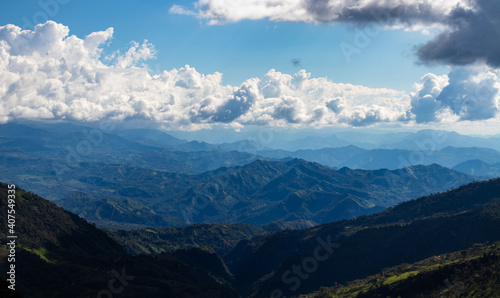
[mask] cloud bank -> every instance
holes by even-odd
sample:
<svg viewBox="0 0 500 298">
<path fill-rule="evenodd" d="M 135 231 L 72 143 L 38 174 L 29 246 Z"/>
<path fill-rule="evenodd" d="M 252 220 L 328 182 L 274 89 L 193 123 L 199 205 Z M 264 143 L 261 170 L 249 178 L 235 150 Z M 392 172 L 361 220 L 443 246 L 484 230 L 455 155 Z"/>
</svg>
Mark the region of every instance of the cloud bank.
<svg viewBox="0 0 500 298">
<path fill-rule="evenodd" d="M 421 84 L 416 84 L 417 91 L 411 95 L 411 111 L 415 116 L 416 121 L 420 123 L 431 122 L 452 122 L 468 120 L 470 121 L 485 120 L 498 117 L 500 110 L 499 104 L 500 100 L 500 73 L 487 67 L 457 67 L 451 71 L 448 76 L 437 76 L 433 74 L 428 74 L 421 78 Z"/>
<path fill-rule="evenodd" d="M 204 20 L 213 25 L 249 20 L 266 19 L 277 22 L 336 23 L 347 23 L 362 26 L 373 24 L 377 24 L 385 28 L 401 28 L 414 29 L 434 27 L 441 27 L 441 32 L 429 42 L 418 48 L 417 53 L 418 58 L 424 63 L 443 63 L 451 65 L 466 65 L 478 62 L 484 62 L 493 67 L 500 67 L 500 2 L 496 0 L 383 0 L 379 1 L 369 0 L 197 0 L 193 11 L 176 4 L 170 9 L 170 13 L 192 15 Z"/>
<path fill-rule="evenodd" d="M 69 34 L 69 27 L 50 21 L 36 26 L 34 31 L 22 30 L 15 25 L 0 26 L 0 122 L 22 119 L 49 119 L 90 122 L 108 119 L 123 121 L 136 119 L 156 122 L 175 129 L 196 129 L 218 124 L 233 126 L 257 125 L 289 127 L 364 126 L 380 123 L 401 123 L 476 120 L 482 120 L 498 117 L 499 73 L 487 67 L 472 70 L 459 68 L 451 72 L 449 76 L 438 77 L 432 74 L 426 75 L 416 87 L 416 92 L 410 95 L 395 90 L 336 83 L 324 78 L 313 78 L 304 69 L 291 76 L 272 69 L 261 78 L 250 78 L 239 86 L 223 85 L 221 73 L 202 74 L 189 66 L 164 72 L 157 75 L 150 74 L 145 63 L 155 55 L 154 46 L 145 41 L 141 44 L 133 42 L 128 52 L 105 55 L 103 47 L 113 37 L 113 29 L 91 33 L 83 39 Z"/>
<path fill-rule="evenodd" d="M 247 19 L 251 20 L 264 19 L 279 22 L 289 21 L 294 22 L 324 23 L 337 22 L 354 22 L 365 23 L 377 21 L 377 16 L 384 16 L 386 21 L 394 23 L 439 23 L 443 16 L 450 15 L 455 8 L 459 7 L 467 9 L 471 7 L 468 0 L 444 0 L 440 1 L 424 0 L 384 0 L 378 1 L 366 0 L 246 0 L 198 0 L 194 5 L 194 11 L 179 5 L 173 5 L 169 13 L 178 14 L 194 15 L 206 20 L 211 24 L 221 24 L 241 21 Z"/>
</svg>

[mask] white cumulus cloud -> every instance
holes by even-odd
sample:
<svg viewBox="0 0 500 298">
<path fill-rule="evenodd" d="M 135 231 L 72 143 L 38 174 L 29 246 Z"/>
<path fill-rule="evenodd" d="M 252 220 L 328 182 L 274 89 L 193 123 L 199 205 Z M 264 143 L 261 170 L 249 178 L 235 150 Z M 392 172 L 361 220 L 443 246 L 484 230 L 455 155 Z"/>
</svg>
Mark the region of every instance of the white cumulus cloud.
<svg viewBox="0 0 500 298">
<path fill-rule="evenodd" d="M 500 110 L 499 106 L 500 98 L 500 74 L 497 70 L 484 66 L 477 66 L 473 67 L 454 67 L 448 76 L 437 76 L 433 74 L 428 74 L 421 78 L 421 84 L 416 84 L 417 91 L 411 95 L 411 111 L 416 117 L 417 122 L 457 121 L 470 120 L 470 121 L 491 119 L 498 117 Z"/>
<path fill-rule="evenodd" d="M 239 86 L 223 85 L 221 73 L 201 74 L 194 67 L 188 66 L 154 75 L 150 74 L 145 63 L 156 55 L 153 45 L 145 41 L 141 44 L 133 42 L 128 51 L 106 56 L 102 48 L 113 37 L 113 29 L 91 33 L 83 39 L 69 34 L 69 27 L 50 21 L 36 26 L 34 31 L 23 30 L 13 25 L 0 26 L 0 123 L 17 119 L 51 119 L 90 122 L 108 119 L 123 121 L 132 119 L 160 123 L 164 126 L 179 129 L 196 129 L 217 124 L 239 127 L 249 125 L 300 127 L 349 126 L 365 126 L 380 123 L 401 123 L 424 122 L 458 120 L 477 120 L 490 119 L 498 115 L 499 73 L 489 68 L 455 70 L 448 76 L 427 75 L 416 85 L 417 91 L 409 97 L 405 92 L 383 88 L 374 88 L 334 82 L 325 78 L 314 78 L 303 69 L 292 76 L 273 69 L 260 78 L 250 78 Z M 476 97 L 469 97 L 473 90 Z"/>
</svg>

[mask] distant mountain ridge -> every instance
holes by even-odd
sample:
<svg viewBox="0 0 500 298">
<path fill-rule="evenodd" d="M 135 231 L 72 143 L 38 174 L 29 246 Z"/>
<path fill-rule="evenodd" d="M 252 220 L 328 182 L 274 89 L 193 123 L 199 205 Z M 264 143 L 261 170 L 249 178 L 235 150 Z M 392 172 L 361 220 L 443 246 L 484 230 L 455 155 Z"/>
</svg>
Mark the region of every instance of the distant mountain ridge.
<svg viewBox="0 0 500 298">
<path fill-rule="evenodd" d="M 131 129 L 115 128 L 104 130 L 94 127 L 80 126 L 68 123 L 40 124 L 29 123 L 27 124 L 8 123 L 0 125 L 0 157 L 23 159 L 32 158 L 39 161 L 47 160 L 53 163 L 60 163 L 62 168 L 68 168 L 67 163 L 96 162 L 115 163 L 138 166 L 173 172 L 199 173 L 223 167 L 243 165 L 258 159 L 277 160 L 299 158 L 336 168 L 346 167 L 364 169 L 375 169 L 386 168 L 391 170 L 418 164 L 429 165 L 435 163 L 451 168 L 466 161 L 478 159 L 491 164 L 500 163 L 500 143 L 496 137 L 482 138 L 461 135 L 451 132 L 425 130 L 415 133 L 339 133 L 328 136 L 311 136 L 293 141 L 297 146 L 288 146 L 279 142 L 275 145 L 272 138 L 266 140 L 257 138 L 218 144 L 214 144 L 201 141 L 187 141 L 170 135 L 167 131 L 155 129 Z M 372 143 L 368 145 L 360 143 L 361 139 Z M 281 148 L 273 148 L 281 143 Z M 301 150 L 299 145 L 305 146 Z"/>
<path fill-rule="evenodd" d="M 257 225 L 278 221 L 309 220 L 320 223 L 350 218 L 379 211 L 398 202 L 434 192 L 450 189 L 475 179 L 462 174 L 433 166 L 426 168 L 416 167 L 416 176 L 405 170 L 376 170 L 371 172 L 342 170 L 336 171 L 320 165 L 292 159 L 286 162 L 268 161 L 255 154 L 235 151 L 203 151 L 191 152 L 171 151 L 126 140 L 117 135 L 103 136 L 103 141 L 86 156 L 75 157 L 84 133 L 74 133 L 75 127 L 70 127 L 70 133 L 66 133 L 65 128 L 52 131 L 50 135 L 58 135 L 57 141 L 52 143 L 42 137 L 37 139 L 36 135 L 45 135 L 36 129 L 32 129 L 33 139 L 40 141 L 49 151 L 29 152 L 6 149 L 0 145 L 0 179 L 15 182 L 54 201 L 60 201 L 61 205 L 106 228 L 127 224 L 129 228 L 144 228 L 148 226 L 165 227 L 204 222 L 244 222 Z M 109 200 L 98 202 L 79 200 L 61 200 L 73 192 L 83 192 L 99 200 Z M 349 158 L 357 148 L 350 147 L 343 149 L 342 155 L 333 155 L 339 158 Z M 114 145 L 117 141 L 120 145 L 116 151 Z M 202 169 L 214 169 L 209 171 L 198 172 Z M 76 143 L 75 147 L 63 145 Z M 53 192 L 55 186 L 60 192 Z M 96 210 L 107 211 L 98 214 Z M 411 185 L 409 189 L 403 183 Z M 141 136 L 142 131 L 135 132 Z"/>
<path fill-rule="evenodd" d="M 429 165 L 435 163 L 445 167 L 452 168 L 460 164 L 471 160 L 478 159 L 488 163 L 500 163 L 500 152 L 492 149 L 484 148 L 466 148 L 446 147 L 438 150 L 430 151 L 415 151 L 400 149 L 374 149 L 368 150 L 357 147 L 351 146 L 336 148 L 326 148 L 314 150 L 299 150 L 294 152 L 281 150 L 269 150 L 259 151 L 258 154 L 270 158 L 282 159 L 287 157 L 298 158 L 320 163 L 327 166 L 335 168 L 347 167 L 355 169 L 361 169 L 372 170 L 385 168 L 392 170 L 414 165 Z"/>
<path fill-rule="evenodd" d="M 491 178 L 500 177 L 500 163 L 492 164 L 487 163 L 482 160 L 474 159 L 476 160 L 470 160 L 457 165 L 453 169 L 460 172 L 465 173 L 469 175 L 479 176 Z"/>
<path fill-rule="evenodd" d="M 334 132 L 330 134 L 326 134 L 306 137 L 291 141 L 285 142 L 274 147 L 292 151 L 310 149 L 316 150 L 328 147 L 331 148 L 337 148 L 352 145 L 365 149 L 389 149 L 412 150 L 429 150 L 423 147 L 432 146 L 433 150 L 440 150 L 447 147 L 462 147 L 466 148 L 481 147 L 492 149 L 500 151 L 500 144 L 497 137 L 481 137 L 462 135 L 457 132 L 425 129 L 415 132 L 389 132 L 377 131 L 373 133 L 361 132 Z"/>
<path fill-rule="evenodd" d="M 351 218 L 380 211 L 399 202 L 434 192 L 450 189 L 475 180 L 471 177 L 436 165 L 428 166 L 419 166 L 393 171 L 386 170 L 368 171 L 347 169 L 333 170 L 317 164 L 295 159 L 285 163 L 281 162 L 257 161 L 244 166 L 227 169 L 221 173 L 192 187 L 184 193 L 180 194 L 179 199 L 185 210 L 192 211 L 182 215 L 192 223 L 211 222 L 244 222 L 257 225 L 279 220 L 285 221 L 306 220 L 322 223 Z M 154 209 L 161 213 L 174 215 L 172 208 L 159 202 Z M 205 202 L 203 208 L 197 208 L 194 204 L 201 201 Z"/>
<path fill-rule="evenodd" d="M 121 225 L 125 228 L 170 227 L 194 223 L 241 222 L 259 225 L 280 221 L 310 220 L 319 223 L 351 218 L 380 211 L 399 202 L 435 192 L 447 190 L 483 177 L 473 177 L 433 165 L 433 161 L 448 165 L 480 157 L 484 162 L 493 163 L 500 158 L 500 152 L 483 148 L 456 148 L 448 147 L 435 151 L 410 151 L 391 149 L 366 150 L 353 146 L 294 152 L 269 150 L 273 142 L 259 143 L 259 138 L 232 143 L 212 144 L 194 141 L 189 142 L 155 129 L 126 129 L 118 128 L 106 130 L 95 127 L 85 127 L 67 123 L 45 124 L 38 126 L 9 123 L 0 126 L 0 179 L 17 183 L 83 216 L 102 227 L 113 228 Z M 363 135 L 367 141 L 380 138 L 387 142 L 414 135 L 409 132 L 372 137 Z M 99 201 L 67 198 L 69 194 L 83 192 Z M 426 164 L 408 168 L 400 159 Z M 294 155 L 319 163 L 295 159 Z M 349 170 L 345 166 L 372 170 Z M 432 137 L 432 131 L 422 134 Z"/>
</svg>

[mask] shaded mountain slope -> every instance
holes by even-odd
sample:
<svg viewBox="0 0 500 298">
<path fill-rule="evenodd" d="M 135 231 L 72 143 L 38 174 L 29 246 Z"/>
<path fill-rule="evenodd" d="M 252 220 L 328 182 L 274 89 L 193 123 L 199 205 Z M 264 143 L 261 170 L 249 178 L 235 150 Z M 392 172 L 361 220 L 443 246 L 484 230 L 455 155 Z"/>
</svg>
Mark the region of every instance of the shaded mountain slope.
<svg viewBox="0 0 500 298">
<path fill-rule="evenodd" d="M 254 226 L 243 223 L 228 224 L 224 223 L 204 224 L 197 224 L 181 227 L 169 228 L 163 229 L 151 228 L 135 230 L 105 230 L 114 240 L 121 244 L 128 253 L 133 255 L 142 254 L 157 254 L 165 252 L 170 252 L 175 250 L 209 246 L 219 255 L 222 256 L 237 245 L 240 241 L 256 235 L 285 230 L 292 230 L 309 228 L 316 225 L 315 223 L 308 221 L 283 222 L 279 221 L 260 226 Z"/>
<path fill-rule="evenodd" d="M 263 292 L 268 294 L 276 287 L 289 287 L 288 283 L 283 286 L 282 275 L 294 264 L 301 264 L 304 257 L 312 256 L 318 245 L 318 237 L 325 241 L 338 242 L 341 248 L 319 267 L 313 278 L 302 281 L 300 291 L 309 291 L 338 282 L 360 278 L 375 273 L 383 268 L 406 262 L 413 262 L 437 254 L 466 248 L 468 243 L 500 240 L 500 220 L 498 205 L 500 194 L 500 179 L 484 182 L 472 183 L 449 192 L 430 196 L 404 203 L 380 213 L 351 220 L 322 225 L 306 230 L 278 232 L 272 235 L 256 236 L 249 240 L 242 241 L 223 258 L 244 292 L 249 293 L 259 287 L 258 280 L 274 272 L 267 284 L 263 287 Z M 253 270 L 246 270 L 250 265 Z M 248 281 L 254 284 L 249 286 Z"/>
<path fill-rule="evenodd" d="M 179 228 L 158 229 L 152 228 L 132 231 L 116 230 L 107 230 L 107 233 L 118 242 L 121 243 L 126 251 L 132 254 L 156 254 L 173 251 L 179 249 L 185 249 L 195 247 L 211 246 L 220 256 L 224 254 L 236 245 L 240 241 L 255 235 L 267 232 L 261 228 L 247 224 L 197 224 Z"/>
<path fill-rule="evenodd" d="M 500 294 L 500 243 L 498 242 L 490 246 L 478 244 L 466 250 L 437 256 L 412 264 L 401 265 L 387 269 L 376 275 L 371 276 L 365 279 L 356 281 L 330 288 L 324 288 L 314 293 L 300 296 L 302 298 L 322 297 L 320 298 L 333 297 L 430 297 L 495 297 Z"/>
<path fill-rule="evenodd" d="M 106 199 L 98 200 L 85 193 L 79 192 L 73 192 L 67 196 L 62 200 L 57 201 L 58 205 L 94 223 L 99 227 L 104 228 L 136 229 L 150 227 L 166 227 L 183 225 L 181 221 L 177 219 L 163 215 L 158 214 L 149 208 L 133 200 L 128 198 L 121 200 L 116 200 Z"/>
<path fill-rule="evenodd" d="M 453 216 L 417 221 L 405 226 L 389 226 L 365 229 L 347 238 L 337 240 L 339 246 L 330 256 L 327 260 L 317 266 L 317 270 L 310 273 L 309 278 L 299 282 L 299 287 L 295 289 L 294 283 L 283 283 L 283 276 L 287 277 L 286 273 L 294 266 L 304 264 L 304 260 L 314 255 L 312 250 L 295 256 L 283 262 L 271 279 L 262 286 L 260 292 L 266 295 L 277 289 L 283 289 L 283 293 L 303 293 L 339 282 L 340 283 L 365 277 L 369 275 L 375 274 L 385 268 L 405 263 L 415 262 L 436 255 L 461 250 L 467 248 L 469 244 L 500 240 L 500 205 L 493 207 L 476 210 Z M 289 274 L 289 278 L 295 274 Z"/>
<path fill-rule="evenodd" d="M 79 217 L 33 194 L 17 188 L 16 193 L 16 232 L 19 236 L 16 249 L 16 288 L 26 297 L 82 297 L 95 296 L 102 290 L 107 290 L 110 284 L 119 289 L 121 297 L 237 297 L 238 295 L 202 270 L 190 267 L 183 261 L 171 254 L 164 254 L 156 256 L 142 256 L 132 257 L 127 255 L 120 246 L 103 232 Z M 0 208 L 7 211 L 7 184 L 0 183 Z M 2 272 L 7 272 L 7 249 L 4 245 L 0 250 L 0 267 Z M 0 231 L 7 231 L 6 221 L 1 221 Z M 121 285 L 116 282 L 119 276 L 124 281 Z M 216 260 L 217 256 L 213 253 L 211 258 Z M 5 273 L 0 276 L 5 279 Z"/>
</svg>

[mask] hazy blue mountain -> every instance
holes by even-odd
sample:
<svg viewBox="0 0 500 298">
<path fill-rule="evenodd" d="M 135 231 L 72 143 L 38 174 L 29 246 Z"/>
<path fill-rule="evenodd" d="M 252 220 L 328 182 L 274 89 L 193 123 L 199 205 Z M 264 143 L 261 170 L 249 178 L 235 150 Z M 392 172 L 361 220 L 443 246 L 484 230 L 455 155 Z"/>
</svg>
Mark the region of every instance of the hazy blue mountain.
<svg viewBox="0 0 500 298">
<path fill-rule="evenodd" d="M 167 222 L 173 225 L 206 222 L 244 222 L 254 224 L 264 224 L 277 221 L 309 220 L 320 223 L 349 218 L 376 212 L 400 202 L 434 192 L 447 190 L 471 181 L 472 177 L 438 166 L 421 166 L 392 171 L 386 170 L 369 171 L 344 169 L 336 170 L 301 160 L 293 160 L 286 162 L 256 161 L 243 166 L 234 166 L 230 157 L 245 154 L 233 151 L 227 153 L 201 152 L 194 153 L 184 152 L 168 153 L 131 154 L 129 158 L 136 158 L 133 162 L 150 168 L 117 163 L 85 162 L 74 165 L 70 170 L 59 175 L 55 172 L 53 162 L 40 158 L 16 153 L 0 155 L 0 178 L 17 183 L 54 201 L 60 200 L 73 192 L 83 192 L 99 200 L 109 200 L 96 202 L 64 200 L 65 207 L 78 213 L 86 212 L 90 220 L 108 227 L 119 222 L 131 225 L 149 225 L 164 226 Z M 161 168 L 182 169 L 192 166 L 209 168 L 226 163 L 230 166 L 199 174 L 186 174 L 168 172 Z M 184 159 L 176 160 L 174 156 L 184 156 L 192 153 L 194 160 Z M 101 207 L 109 211 L 96 217 L 96 210 Z M 148 219 L 146 215 L 153 212 L 159 215 Z M 66 165 L 62 158 L 55 166 Z M 169 161 L 162 165 L 158 160 Z M 141 204 L 149 209 L 142 210 Z M 54 187 L 60 191 L 54 192 Z"/>
<path fill-rule="evenodd" d="M 367 169 L 372 170 L 384 168 L 391 169 L 396 169 L 408 166 L 421 164 L 428 165 L 436 163 L 442 166 L 451 168 L 458 164 L 473 159 L 481 159 L 491 163 L 496 163 L 500 162 L 500 152 L 493 149 L 485 148 L 464 148 L 446 147 L 442 149 L 433 151 L 417 151 L 398 149 L 376 149 L 368 150 L 353 146 L 337 148 L 327 148 L 315 150 L 300 150 L 296 151 L 274 150 L 269 150 L 259 151 L 258 154 L 269 158 L 283 159 L 288 157 L 295 158 L 299 158 L 336 168 L 347 167 L 357 169 Z"/>
<path fill-rule="evenodd" d="M 218 143 L 217 148 L 222 151 L 238 151 L 243 152 L 254 153 L 254 155 L 257 151 L 268 150 L 269 148 L 257 142 L 250 140 L 241 140 L 243 141 L 239 141 L 231 143 L 225 143 L 219 144 Z"/>
<path fill-rule="evenodd" d="M 414 150 L 427 150 L 430 148 L 435 148 L 433 150 L 438 150 L 449 146 L 458 147 L 480 147 L 489 148 L 497 150 L 500 150 L 500 142 L 494 138 L 487 138 L 462 135 L 456 132 L 429 130 L 424 130 L 417 132 L 390 143 L 386 143 L 380 146 L 383 148 Z"/>
<path fill-rule="evenodd" d="M 26 125 L 22 124 L 9 122 L 5 124 L 0 124 L 0 137 L 9 138 L 19 138 L 28 139 L 49 137 L 51 134 L 47 131 Z"/>
<path fill-rule="evenodd" d="M 499 145 L 496 138 L 483 138 L 464 136 L 455 133 L 426 130 L 415 133 L 383 133 L 371 134 L 360 132 L 338 133 L 344 137 L 351 137 L 352 143 L 333 135 L 329 137 L 316 136 L 290 141 L 294 144 L 318 148 L 293 151 L 281 150 L 270 150 L 268 146 L 253 140 L 245 140 L 231 143 L 213 144 L 205 142 L 193 141 L 188 142 L 172 136 L 164 131 L 149 129 L 117 129 L 110 133 L 101 134 L 91 127 L 78 126 L 68 123 L 49 124 L 40 125 L 44 129 L 18 124 L 6 124 L 0 135 L 0 150 L 17 150 L 23 152 L 53 151 L 42 156 L 47 159 L 66 158 L 77 151 L 79 160 L 110 162 L 158 168 L 169 171 L 179 171 L 191 173 L 215 169 L 222 166 L 241 165 L 263 157 L 271 159 L 300 158 L 336 168 L 347 166 L 351 168 L 370 169 L 386 168 L 393 169 L 419 164 L 429 165 L 435 163 L 451 168 L 468 160 L 479 159 L 492 164 L 500 162 L 500 152 L 490 148 Z M 345 144 L 356 143 L 361 139 L 371 142 L 374 148 L 382 144 L 377 142 L 394 142 L 386 148 L 406 147 L 410 149 L 379 149 L 369 150 Z M 470 147 L 473 142 L 477 146 L 483 144 L 486 148 Z M 457 147 L 448 146 L 449 144 L 461 146 Z"/>
<path fill-rule="evenodd" d="M 367 151 L 366 149 L 362 149 L 358 147 L 352 146 L 346 146 L 348 147 L 334 148 L 326 148 L 314 150 L 300 150 L 296 151 L 274 150 L 267 150 L 259 151 L 258 154 L 266 157 L 279 159 L 290 158 L 298 158 L 332 167 L 341 167 L 348 160 L 354 157 Z"/>
<path fill-rule="evenodd" d="M 386 168 L 391 169 L 395 169 L 416 164 L 429 165 L 435 163 L 445 167 L 451 168 L 460 163 L 473 159 L 480 159 L 492 163 L 500 162 L 500 152 L 493 149 L 485 148 L 464 148 L 446 147 L 436 151 L 415 151 L 396 149 L 379 149 L 364 151 L 343 162 L 340 166 L 346 166 L 351 168 L 372 169 Z"/>
<path fill-rule="evenodd" d="M 281 141 L 277 141 L 267 147 L 277 149 L 281 149 L 291 151 L 296 151 L 302 149 L 315 149 L 345 147 L 351 145 L 366 149 L 397 149 L 425 151 L 430 150 L 439 150 L 449 146 L 458 147 L 481 147 L 500 150 L 500 143 L 497 137 L 479 137 L 463 135 L 453 132 L 433 130 L 424 130 L 416 132 L 400 132 L 396 133 L 384 131 L 376 131 L 372 132 L 358 131 L 350 130 L 352 131 L 341 131 L 328 134 L 312 135 Z"/>
<path fill-rule="evenodd" d="M 353 142 L 352 144 L 367 149 L 373 149 L 378 148 L 385 144 L 392 143 L 414 134 L 414 132 L 391 132 L 376 130 L 371 130 L 370 132 L 360 131 L 338 132 L 335 133 L 339 138 Z M 368 146 L 358 145 L 360 144 L 369 144 Z"/>
<path fill-rule="evenodd" d="M 379 131 L 372 132 L 370 133 L 362 131 L 341 131 L 328 135 L 317 135 L 309 136 L 286 142 L 281 147 L 290 151 L 296 151 L 302 149 L 312 149 L 335 148 L 341 147 L 354 146 L 365 149 L 373 149 L 378 148 L 386 144 L 397 142 L 415 134 L 411 132 L 400 132 L 396 133 Z"/>
<path fill-rule="evenodd" d="M 9 138 L 0 137 L 0 151 L 14 151 L 31 152 L 46 151 L 50 151 L 50 149 L 44 146 L 44 142 L 34 139 L 33 140 L 29 139 Z"/>
<path fill-rule="evenodd" d="M 251 148 L 266 149 L 253 140 L 217 145 L 194 141 L 186 142 L 157 130 L 117 130 L 112 133 L 100 133 L 93 128 L 61 123 L 43 126 L 43 130 L 25 125 L 8 124 L 20 134 L 15 138 L 8 131 L 0 140 L 0 179 L 17 183 L 54 201 L 60 200 L 73 192 L 84 192 L 100 201 L 74 200 L 61 201 L 64 206 L 103 226 L 109 227 L 121 223 L 134 227 L 149 225 L 161 227 L 183 224 L 207 222 L 244 222 L 254 224 L 265 224 L 275 221 L 309 220 L 322 223 L 373 213 L 400 202 L 434 192 L 447 190 L 471 181 L 472 177 L 431 164 L 437 162 L 450 167 L 467 160 L 480 158 L 489 163 L 500 162 L 500 153 L 491 149 L 449 147 L 433 152 L 421 152 L 394 150 L 367 150 L 352 146 L 345 147 L 291 152 L 265 150 L 268 159 L 285 158 L 287 162 L 266 161 L 258 154 L 253 154 Z M 394 170 L 410 164 L 401 164 L 401 159 L 418 153 L 426 158 L 419 162 L 430 166 Z M 372 171 L 339 169 L 347 165 L 351 168 L 364 168 Z M 313 160 L 319 163 L 290 159 L 296 157 Z M 247 147 L 248 153 L 231 150 L 243 148 Z M 388 168 L 393 170 L 377 170 L 380 168 Z M 96 210 L 107 210 L 103 214 Z"/>
<path fill-rule="evenodd" d="M 126 129 L 128 130 L 121 129 L 123 130 L 118 130 L 114 133 L 126 139 L 130 140 L 149 146 L 161 147 L 170 148 L 182 144 L 187 143 L 187 141 L 176 138 L 160 130 L 150 129 Z"/>
<path fill-rule="evenodd" d="M 216 149 L 218 149 L 216 145 L 210 144 L 205 142 L 191 141 L 172 147 L 173 150 L 188 152 L 207 151 L 219 151 Z"/>
<path fill-rule="evenodd" d="M 314 149 L 331 148 L 344 147 L 352 144 L 349 141 L 343 140 L 334 135 L 327 137 L 315 136 L 311 136 L 292 141 L 288 142 L 283 149 L 285 149 L 293 151 L 303 149 Z"/>
<path fill-rule="evenodd" d="M 474 160 L 470 160 L 457 165 L 453 169 L 457 171 L 465 173 L 469 175 L 476 176 L 492 178 L 500 177 L 500 163 L 494 164 L 489 164 L 481 160 L 476 159 Z"/>
</svg>

